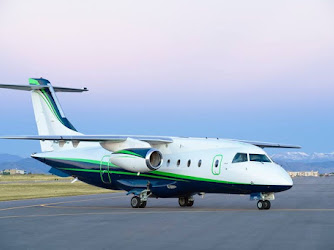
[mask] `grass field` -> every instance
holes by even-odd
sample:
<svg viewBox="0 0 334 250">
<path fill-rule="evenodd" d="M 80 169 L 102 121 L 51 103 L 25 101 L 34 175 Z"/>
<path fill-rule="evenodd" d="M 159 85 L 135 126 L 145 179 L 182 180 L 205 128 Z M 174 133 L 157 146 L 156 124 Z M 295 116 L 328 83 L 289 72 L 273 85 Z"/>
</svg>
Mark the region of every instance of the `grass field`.
<svg viewBox="0 0 334 250">
<path fill-rule="evenodd" d="M 56 197 L 62 196 L 85 195 L 90 194 L 109 193 L 113 191 L 96 187 L 83 183 L 79 181 L 74 183 L 70 183 L 73 178 L 71 177 L 65 178 L 49 175 L 9 175 L 0 177 L 0 182 L 7 182 L 0 185 L 0 201 L 16 200 L 25 199 L 39 198 Z M 45 182 L 38 182 L 40 181 L 47 181 Z"/>
<path fill-rule="evenodd" d="M 73 180 L 73 177 L 68 177 L 64 178 L 53 175 L 36 174 L 32 174 L 26 175 L 16 174 L 18 175 L 0 175 L 0 182 L 4 182 L 21 181 L 47 181 L 66 180 Z"/>
</svg>

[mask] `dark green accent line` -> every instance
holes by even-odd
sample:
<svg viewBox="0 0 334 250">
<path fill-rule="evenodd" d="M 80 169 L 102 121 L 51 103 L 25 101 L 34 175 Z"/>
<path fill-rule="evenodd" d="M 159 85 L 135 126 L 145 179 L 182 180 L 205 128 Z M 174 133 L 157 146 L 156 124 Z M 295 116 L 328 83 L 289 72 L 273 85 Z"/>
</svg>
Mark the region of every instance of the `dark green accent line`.
<svg viewBox="0 0 334 250">
<path fill-rule="evenodd" d="M 44 101 L 49 108 L 51 112 L 52 113 L 53 113 L 58 120 L 65 126 L 65 125 L 61 119 L 59 117 L 53 107 L 51 102 L 50 102 L 45 98 L 47 98 L 47 94 L 46 96 L 45 91 L 43 95 L 43 90 L 41 91 L 36 91 L 36 92 Z"/>
<path fill-rule="evenodd" d="M 121 150 L 113 153 L 116 154 L 125 154 L 132 155 L 142 158 L 144 157 L 136 153 L 126 150 Z"/>
<path fill-rule="evenodd" d="M 139 158 L 129 155 L 124 155 L 122 156 L 117 156 L 114 158 L 128 158 L 137 159 Z"/>
<path fill-rule="evenodd" d="M 57 119 L 64 125 L 65 125 L 58 114 L 57 111 L 53 105 L 51 100 L 50 99 L 48 95 L 43 88 L 42 90 L 41 88 L 41 91 L 44 95 L 48 101 L 51 107 L 53 112 L 56 116 Z"/>
</svg>

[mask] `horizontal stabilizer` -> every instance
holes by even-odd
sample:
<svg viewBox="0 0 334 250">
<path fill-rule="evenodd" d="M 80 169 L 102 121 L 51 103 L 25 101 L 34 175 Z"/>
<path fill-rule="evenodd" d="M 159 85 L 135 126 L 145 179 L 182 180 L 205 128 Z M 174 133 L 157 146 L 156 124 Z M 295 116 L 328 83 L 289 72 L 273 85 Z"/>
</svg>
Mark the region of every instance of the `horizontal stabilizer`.
<svg viewBox="0 0 334 250">
<path fill-rule="evenodd" d="M 277 143 L 260 142 L 254 141 L 236 140 L 237 141 L 250 144 L 263 148 L 279 148 L 296 149 L 300 149 L 301 147 L 302 146 L 294 145 L 289 145 Z"/>
<path fill-rule="evenodd" d="M 34 90 L 48 89 L 51 86 L 47 85 L 14 85 L 4 84 L 0 84 L 0 88 L 10 89 L 17 90 L 29 91 Z M 54 91 L 57 92 L 84 92 L 89 90 L 86 88 L 79 89 L 77 88 L 58 87 L 55 87 L 53 86 Z"/>
</svg>

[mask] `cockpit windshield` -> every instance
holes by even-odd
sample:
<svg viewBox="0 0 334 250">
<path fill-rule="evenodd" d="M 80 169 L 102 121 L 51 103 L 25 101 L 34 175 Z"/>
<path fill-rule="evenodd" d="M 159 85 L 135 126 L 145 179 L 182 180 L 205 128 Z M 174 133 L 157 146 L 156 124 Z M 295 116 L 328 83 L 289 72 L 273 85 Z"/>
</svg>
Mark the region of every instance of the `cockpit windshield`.
<svg viewBox="0 0 334 250">
<path fill-rule="evenodd" d="M 245 153 L 237 153 L 233 159 L 232 163 L 246 162 L 248 161 L 247 154 Z"/>
<path fill-rule="evenodd" d="M 249 154 L 250 160 L 250 161 L 263 162 L 271 162 L 271 161 L 266 155 L 262 154 Z"/>
</svg>

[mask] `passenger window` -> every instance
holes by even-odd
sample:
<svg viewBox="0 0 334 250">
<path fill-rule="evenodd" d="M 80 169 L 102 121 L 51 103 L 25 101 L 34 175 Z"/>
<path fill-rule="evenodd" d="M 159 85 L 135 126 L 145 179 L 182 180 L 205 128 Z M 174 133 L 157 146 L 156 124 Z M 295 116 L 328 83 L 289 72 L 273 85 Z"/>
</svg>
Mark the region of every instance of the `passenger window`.
<svg viewBox="0 0 334 250">
<path fill-rule="evenodd" d="M 245 153 L 237 153 L 233 159 L 232 163 L 246 162 L 248 161 L 247 156 L 247 154 Z"/>
<path fill-rule="evenodd" d="M 191 160 L 188 160 L 187 166 L 190 167 L 191 163 Z"/>
<path fill-rule="evenodd" d="M 199 160 L 198 165 L 198 167 L 201 167 L 202 161 L 203 160 Z"/>
<path fill-rule="evenodd" d="M 180 158 L 177 162 L 177 166 L 180 166 Z"/>
<path fill-rule="evenodd" d="M 266 155 L 262 154 L 252 154 L 248 155 L 250 156 L 250 161 L 263 162 L 271 162 L 271 161 Z"/>
<path fill-rule="evenodd" d="M 217 168 L 219 166 L 219 162 L 218 158 L 215 162 L 215 167 Z"/>
</svg>

